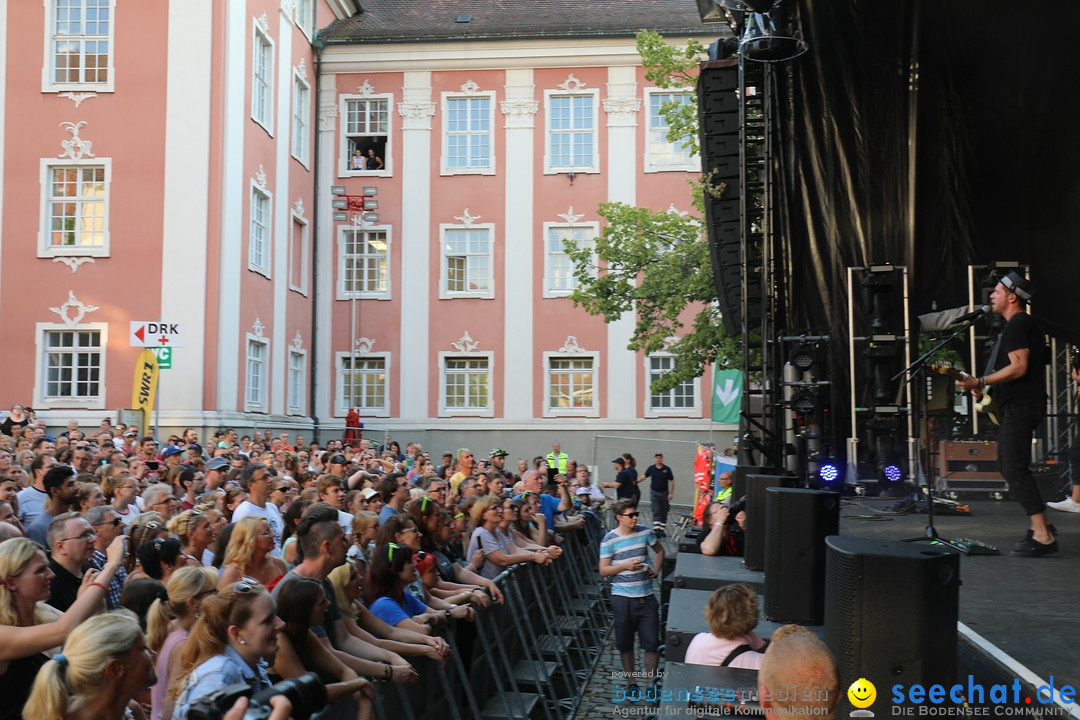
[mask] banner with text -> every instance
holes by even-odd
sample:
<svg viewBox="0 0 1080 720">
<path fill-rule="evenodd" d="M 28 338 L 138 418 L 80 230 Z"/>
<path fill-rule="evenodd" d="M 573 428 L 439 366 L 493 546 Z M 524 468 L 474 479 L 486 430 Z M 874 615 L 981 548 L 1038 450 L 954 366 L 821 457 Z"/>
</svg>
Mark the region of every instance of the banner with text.
<svg viewBox="0 0 1080 720">
<path fill-rule="evenodd" d="M 153 351 L 147 347 L 140 352 L 136 363 L 133 381 L 132 409 L 142 410 L 142 436 L 148 434 L 150 419 L 150 413 L 154 406 L 159 374 L 159 368 L 157 359 Z"/>
</svg>

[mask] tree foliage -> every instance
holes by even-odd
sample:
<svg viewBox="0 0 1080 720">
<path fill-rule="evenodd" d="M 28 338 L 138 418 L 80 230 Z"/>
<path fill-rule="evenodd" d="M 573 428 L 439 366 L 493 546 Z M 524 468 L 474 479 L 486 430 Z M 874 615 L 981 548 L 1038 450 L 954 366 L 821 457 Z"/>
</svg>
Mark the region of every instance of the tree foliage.
<svg viewBox="0 0 1080 720">
<path fill-rule="evenodd" d="M 723 367 L 739 367 L 741 355 L 739 339 L 726 337 L 716 296 L 709 250 L 700 219 L 703 193 L 710 189 L 699 179 L 688 184 L 687 196 L 697 215 L 669 210 L 655 210 L 618 203 L 601 203 L 597 213 L 608 221 L 594 248 L 580 247 L 569 241 L 563 243 L 574 265 L 577 287 L 571 296 L 575 304 L 611 323 L 627 312 L 636 312 L 635 328 L 627 349 L 649 353 L 665 350 L 676 356 L 675 369 L 652 384 L 653 392 L 666 392 L 684 381 L 700 377 L 708 364 L 717 362 Z M 658 33 L 643 30 L 636 38 L 649 81 L 662 89 L 694 89 L 698 65 L 705 48 L 693 39 L 683 48 L 666 44 Z M 696 97 L 692 103 L 665 103 L 660 110 L 670 129 L 668 141 L 683 143 L 697 153 L 698 141 Z M 688 309 L 694 314 L 688 329 L 682 319 Z"/>
</svg>

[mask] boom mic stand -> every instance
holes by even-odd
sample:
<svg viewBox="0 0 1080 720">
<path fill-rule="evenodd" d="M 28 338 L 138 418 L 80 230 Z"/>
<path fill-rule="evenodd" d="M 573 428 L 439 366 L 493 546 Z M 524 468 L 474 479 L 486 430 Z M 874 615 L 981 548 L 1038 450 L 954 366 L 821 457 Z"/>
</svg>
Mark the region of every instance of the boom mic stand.
<svg viewBox="0 0 1080 720">
<path fill-rule="evenodd" d="M 928 436 L 926 442 L 927 463 L 926 484 L 925 490 L 927 506 L 928 523 L 923 536 L 904 540 L 908 542 L 927 542 L 944 544 L 959 552 L 963 551 L 950 540 L 939 536 L 934 525 L 934 502 L 935 468 L 930 453 Z M 906 376 L 904 384 L 923 379 L 927 371 L 927 360 L 936 352 L 971 327 L 975 319 L 973 318 L 970 322 L 964 323 L 953 333 L 915 360 L 908 366 L 895 375 L 891 380 L 895 381 Z M 929 414 L 924 388 L 919 396 L 920 406 L 918 411 L 920 426 L 926 429 L 929 436 Z M 925 382 L 920 382 L 916 387 L 925 388 Z"/>
</svg>

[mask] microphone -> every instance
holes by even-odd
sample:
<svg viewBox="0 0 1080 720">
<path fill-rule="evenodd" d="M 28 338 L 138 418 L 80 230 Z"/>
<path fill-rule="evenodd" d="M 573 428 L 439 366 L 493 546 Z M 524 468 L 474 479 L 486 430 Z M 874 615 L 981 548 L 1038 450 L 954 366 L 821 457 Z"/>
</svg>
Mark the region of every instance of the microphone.
<svg viewBox="0 0 1080 720">
<path fill-rule="evenodd" d="M 952 321 L 951 325 L 955 325 L 975 319 L 991 312 L 991 307 L 989 304 L 983 305 L 975 310 L 959 317 Z"/>
</svg>

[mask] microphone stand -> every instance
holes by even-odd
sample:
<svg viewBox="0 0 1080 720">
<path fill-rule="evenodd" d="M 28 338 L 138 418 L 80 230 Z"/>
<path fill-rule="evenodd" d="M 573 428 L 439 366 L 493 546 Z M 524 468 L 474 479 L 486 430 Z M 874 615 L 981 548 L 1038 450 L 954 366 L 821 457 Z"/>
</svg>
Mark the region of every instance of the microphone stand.
<svg viewBox="0 0 1080 720">
<path fill-rule="evenodd" d="M 963 551 L 950 540 L 939 536 L 934 525 L 934 486 L 936 482 L 934 464 L 930 456 L 929 437 L 925 437 L 927 463 L 926 482 L 925 488 L 927 507 L 928 523 L 923 536 L 905 539 L 905 542 L 930 542 L 945 545 L 958 552 Z M 925 377 L 929 357 L 971 327 L 977 318 L 971 318 L 954 332 L 918 358 L 891 379 L 895 381 L 905 376 L 904 385 Z M 919 424 L 926 429 L 927 436 L 929 436 L 929 415 L 925 395 L 925 381 L 916 386 L 921 388 L 921 394 L 917 395 L 920 402 L 918 413 Z"/>
</svg>

